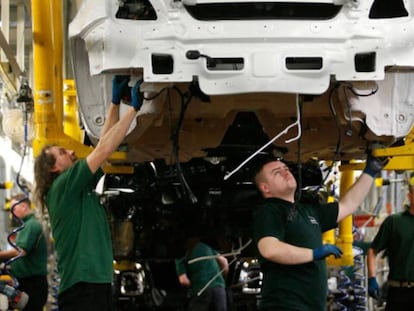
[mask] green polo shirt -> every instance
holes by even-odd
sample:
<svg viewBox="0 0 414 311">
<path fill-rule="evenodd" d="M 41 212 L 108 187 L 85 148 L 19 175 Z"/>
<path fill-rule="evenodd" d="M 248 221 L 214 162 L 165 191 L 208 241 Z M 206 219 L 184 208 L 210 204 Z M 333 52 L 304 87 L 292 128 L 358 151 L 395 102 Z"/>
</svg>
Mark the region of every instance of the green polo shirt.
<svg viewBox="0 0 414 311">
<path fill-rule="evenodd" d="M 47 275 L 47 248 L 46 241 L 42 226 L 33 213 L 23 217 L 24 226 L 22 230 L 18 231 L 15 244 L 26 252 L 26 255 L 14 260 L 11 264 L 11 270 L 15 277 L 22 278 L 36 276 L 43 276 Z"/>
<path fill-rule="evenodd" d="M 95 192 L 96 183 L 103 174 L 102 170 L 98 170 L 96 174 L 92 174 L 85 159 L 76 162 L 73 166 L 62 173 L 55 179 L 47 195 L 46 201 L 57 255 L 58 271 L 61 279 L 59 287 L 59 294 L 78 282 L 101 283 L 111 283 L 113 278 L 113 260 L 111 236 L 106 212 Z"/>
<path fill-rule="evenodd" d="M 388 278 L 392 280 L 405 281 L 414 281 L 414 217 L 408 210 L 403 212 L 391 215 L 386 218 L 382 224 L 370 247 L 377 252 L 385 251 L 384 255 L 388 257 L 389 271 Z"/>
<path fill-rule="evenodd" d="M 216 259 L 214 258 L 199 261 L 189 264 L 188 261 L 197 258 L 207 256 L 214 256 L 219 254 L 209 246 L 201 242 L 198 242 L 187 257 L 185 257 L 175 260 L 177 275 L 180 275 L 186 273 L 191 282 L 191 294 L 195 295 L 208 284 L 211 280 L 213 280 L 208 286 L 208 288 L 220 287 L 225 288 L 225 280 L 220 272 L 220 268 Z"/>
<path fill-rule="evenodd" d="M 314 249 L 322 245 L 322 233 L 337 226 L 338 204 L 334 203 L 320 205 L 316 204 L 295 204 L 276 198 L 265 199 L 264 204 L 257 209 L 253 224 L 253 236 L 256 243 L 263 237 L 275 237 L 281 241 L 296 246 Z M 324 311 L 327 297 L 327 272 L 325 260 L 313 261 L 305 264 L 289 265 L 283 265 L 268 261 L 258 254 L 263 276 L 261 293 L 260 308 L 285 308 L 303 311 Z"/>
</svg>

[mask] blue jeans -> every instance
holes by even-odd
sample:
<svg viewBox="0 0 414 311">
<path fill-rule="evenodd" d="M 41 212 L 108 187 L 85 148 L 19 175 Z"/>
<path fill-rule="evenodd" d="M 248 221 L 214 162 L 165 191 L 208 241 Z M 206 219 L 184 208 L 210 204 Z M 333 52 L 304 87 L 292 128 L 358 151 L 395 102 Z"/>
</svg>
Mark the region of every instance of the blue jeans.
<svg viewBox="0 0 414 311">
<path fill-rule="evenodd" d="M 214 288 L 209 288 L 204 291 L 200 296 L 193 296 L 190 301 L 188 311 L 227 311 L 227 302 L 226 289 L 221 287 L 216 287 Z"/>
</svg>

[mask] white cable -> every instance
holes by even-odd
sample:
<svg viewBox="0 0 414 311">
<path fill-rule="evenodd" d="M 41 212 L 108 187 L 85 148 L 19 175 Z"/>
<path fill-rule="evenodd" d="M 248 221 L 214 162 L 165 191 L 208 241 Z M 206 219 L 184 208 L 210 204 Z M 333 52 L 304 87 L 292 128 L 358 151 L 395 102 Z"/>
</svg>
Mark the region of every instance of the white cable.
<svg viewBox="0 0 414 311">
<path fill-rule="evenodd" d="M 285 141 L 287 144 L 292 142 L 300 138 L 301 134 L 300 117 L 299 105 L 299 101 L 297 98 L 296 102 L 297 114 L 297 121 L 287 127 L 276 136 L 250 156 L 244 161 L 235 169 L 224 176 L 224 180 L 226 180 L 239 170 L 247 163 L 259 153 L 266 148 L 281 136 L 286 133 L 293 127 L 297 125 L 298 129 L 298 133 L 296 137 L 286 140 Z"/>
<path fill-rule="evenodd" d="M 227 257 L 232 256 L 239 255 L 243 249 L 245 249 L 252 241 L 252 239 L 249 239 L 249 240 L 245 245 L 241 247 L 237 250 L 233 252 L 220 254 L 217 255 L 205 256 L 195 258 L 188 261 L 188 264 L 192 264 L 199 261 L 211 259 L 215 259 L 221 256 Z"/>
<path fill-rule="evenodd" d="M 221 256 L 227 257 L 228 256 L 234 256 L 234 257 L 228 265 L 229 266 L 238 259 L 235 255 L 236 255 L 240 254 L 242 250 L 246 248 L 252 241 L 252 239 L 249 239 L 246 244 L 242 246 L 237 250 L 233 252 L 229 253 L 225 253 L 211 256 L 206 256 L 198 257 L 188 261 L 188 265 L 194 263 L 198 261 L 211 259 L 215 259 Z M 204 287 L 197 292 L 197 296 L 200 296 L 208 287 L 215 279 L 223 273 L 224 269 L 221 269 L 218 273 L 211 278 L 205 285 Z"/>
<path fill-rule="evenodd" d="M 197 296 L 200 296 L 208 287 L 215 279 L 223 273 L 224 269 L 221 269 L 220 271 L 207 282 L 204 287 L 197 292 Z M 228 265 L 230 266 L 233 262 L 235 262 L 237 258 L 235 257 Z"/>
</svg>

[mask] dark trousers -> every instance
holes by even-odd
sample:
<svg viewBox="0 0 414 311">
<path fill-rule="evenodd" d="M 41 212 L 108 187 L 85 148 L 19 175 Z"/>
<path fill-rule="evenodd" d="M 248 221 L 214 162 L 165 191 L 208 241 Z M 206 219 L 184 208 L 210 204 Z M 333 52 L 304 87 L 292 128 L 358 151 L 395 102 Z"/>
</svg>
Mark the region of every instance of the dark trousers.
<svg viewBox="0 0 414 311">
<path fill-rule="evenodd" d="M 26 293 L 29 297 L 28 302 L 23 310 L 28 311 L 42 311 L 45 304 L 46 304 L 48 295 L 48 284 L 46 276 L 35 276 L 31 277 L 23 278 L 18 278 L 19 285 L 18 289 Z"/>
<path fill-rule="evenodd" d="M 385 311 L 395 311 L 408 310 L 414 306 L 414 287 L 409 288 L 399 287 L 393 287 L 389 286 L 388 289 L 386 301 L 386 306 Z"/>
<path fill-rule="evenodd" d="M 58 303 L 59 311 L 112 311 L 112 298 L 111 283 L 106 283 L 102 284 L 94 283 L 79 282 L 69 288 L 59 295 L 58 299 Z"/>
<path fill-rule="evenodd" d="M 208 288 L 199 296 L 192 297 L 190 301 L 188 311 L 227 311 L 227 305 L 226 288 L 216 287 L 214 288 Z"/>
</svg>

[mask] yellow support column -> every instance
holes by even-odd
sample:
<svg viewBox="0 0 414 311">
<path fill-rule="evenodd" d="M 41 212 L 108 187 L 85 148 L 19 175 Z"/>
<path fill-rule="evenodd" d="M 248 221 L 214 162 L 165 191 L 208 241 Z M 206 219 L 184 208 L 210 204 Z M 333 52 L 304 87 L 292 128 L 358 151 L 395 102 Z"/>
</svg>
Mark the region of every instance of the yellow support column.
<svg viewBox="0 0 414 311">
<path fill-rule="evenodd" d="M 34 100 L 34 121 L 35 137 L 33 144 L 34 155 L 38 154 L 39 151 L 46 142 L 46 137 L 50 137 L 54 133 L 58 133 L 59 129 L 54 111 L 53 102 L 53 73 L 52 60 L 53 52 L 51 36 L 50 13 L 49 6 L 45 6 L 44 1 L 32 1 L 32 6 L 33 52 L 34 63 L 33 67 L 34 77 L 34 88 L 33 92 Z"/>
<path fill-rule="evenodd" d="M 335 229 L 331 229 L 331 230 L 324 232 L 322 237 L 323 239 L 323 243 L 326 244 L 335 244 Z M 329 196 L 327 202 L 330 203 L 335 201 L 335 199 L 333 196 Z"/>
<path fill-rule="evenodd" d="M 55 111 L 57 119 L 57 124 L 63 128 L 63 24 L 63 12 L 62 1 L 55 1 L 51 0 L 50 3 L 51 21 L 52 25 L 51 32 L 51 38 L 53 46 L 53 66 L 54 76 L 53 83 Z"/>
<path fill-rule="evenodd" d="M 79 158 L 84 158 L 91 152 L 93 148 L 85 145 L 81 142 L 63 133 L 63 88 L 62 65 L 62 50 L 63 44 L 62 39 L 63 35 L 62 26 L 63 14 L 61 1 L 51 0 L 44 1 L 32 1 L 33 58 L 34 62 L 33 68 L 34 78 L 33 96 L 34 98 L 34 125 L 35 137 L 33 141 L 33 153 L 35 157 L 38 154 L 43 146 L 47 144 L 56 144 L 72 150 L 75 150 Z M 126 154 L 122 152 L 115 152 L 111 157 L 112 160 L 126 160 Z"/>
<path fill-rule="evenodd" d="M 74 80 L 64 80 L 64 90 L 63 94 L 64 102 L 64 116 L 63 121 L 64 133 L 68 135 L 77 141 L 81 142 L 84 141 L 84 134 L 80 127 L 80 121 L 78 117 L 78 109 L 76 95 L 76 89 L 75 85 Z"/>
<path fill-rule="evenodd" d="M 322 238 L 324 244 L 335 244 L 336 237 L 335 236 L 335 228 L 330 230 L 323 233 Z M 334 191 L 336 180 L 336 176 L 333 180 L 328 183 L 327 184 L 327 188 L 328 192 L 330 192 Z M 329 195 L 327 199 L 327 203 L 330 203 L 335 202 L 335 198 L 333 195 Z M 331 167 L 334 163 L 331 161 L 326 161 L 326 163 L 327 167 Z"/>
<path fill-rule="evenodd" d="M 328 264 L 338 266 L 352 266 L 354 262 L 353 259 L 353 237 L 352 230 L 353 220 L 352 215 L 349 215 L 340 222 L 339 227 L 339 235 L 336 241 L 336 245 L 342 250 L 343 254 L 341 258 L 335 259 L 328 258 Z M 354 181 L 354 171 L 343 171 L 341 174 L 340 193 L 343 194 L 351 187 Z"/>
</svg>

